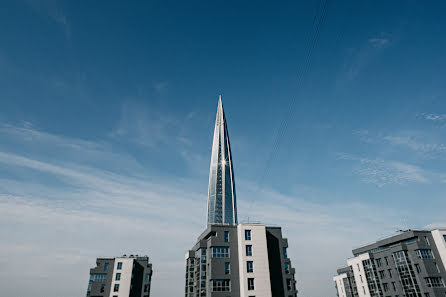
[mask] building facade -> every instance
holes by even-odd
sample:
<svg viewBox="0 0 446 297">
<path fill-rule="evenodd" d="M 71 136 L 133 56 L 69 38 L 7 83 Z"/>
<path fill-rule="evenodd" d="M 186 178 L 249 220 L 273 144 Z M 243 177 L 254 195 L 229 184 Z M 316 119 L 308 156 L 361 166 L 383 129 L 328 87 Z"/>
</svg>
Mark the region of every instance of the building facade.
<svg viewBox="0 0 446 297">
<path fill-rule="evenodd" d="M 86 297 L 149 297 L 150 293 L 152 273 L 152 266 L 147 256 L 124 256 L 123 257 L 111 258 L 98 258 L 96 262 L 96 267 L 90 269 L 90 277 Z"/>
<path fill-rule="evenodd" d="M 333 278 L 336 288 L 339 297 L 442 297 L 446 297 L 446 288 L 444 280 L 446 279 L 446 229 L 437 229 L 432 231 L 422 230 L 409 230 L 401 231 L 395 235 L 372 244 L 353 250 L 354 257 L 347 260 L 348 267 L 337 270 L 338 274 Z"/>
<path fill-rule="evenodd" d="M 295 271 L 287 254 L 288 240 L 282 237 L 281 227 L 271 227 L 260 224 L 239 224 L 237 220 L 237 211 L 233 167 L 227 125 L 222 105 L 221 98 L 219 98 L 214 134 L 211 161 L 208 196 L 208 205 L 207 228 L 198 238 L 197 242 L 191 250 L 186 253 L 185 297 L 293 297 L 297 296 L 296 282 L 294 277 Z"/>
</svg>

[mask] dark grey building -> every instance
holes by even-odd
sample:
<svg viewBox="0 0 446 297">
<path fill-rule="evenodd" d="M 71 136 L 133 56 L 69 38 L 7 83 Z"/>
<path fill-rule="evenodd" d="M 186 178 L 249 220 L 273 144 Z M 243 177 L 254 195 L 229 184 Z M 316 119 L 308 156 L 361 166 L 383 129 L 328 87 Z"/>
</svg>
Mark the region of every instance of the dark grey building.
<svg viewBox="0 0 446 297">
<path fill-rule="evenodd" d="M 347 260 L 348 267 L 338 270 L 338 275 L 333 278 L 335 282 L 337 291 L 339 297 L 404 297 L 446 297 L 446 289 L 444 281 L 446 277 L 445 265 L 446 261 L 446 229 L 438 229 L 430 231 L 420 230 L 404 230 L 393 236 L 353 250 L 354 257 Z"/>
<path fill-rule="evenodd" d="M 90 269 L 90 277 L 86 297 L 149 297 L 150 293 L 152 272 L 152 266 L 147 256 L 129 255 L 124 257 L 110 258 L 98 258 L 96 262 L 96 267 Z"/>
<path fill-rule="evenodd" d="M 288 240 L 282 237 L 281 227 L 269 227 L 262 224 L 238 224 L 233 166 L 227 124 L 220 97 L 218 104 L 211 159 L 208 198 L 208 205 L 207 228 L 198 238 L 197 242 L 191 250 L 186 253 L 185 297 L 295 297 L 297 293 L 294 275 L 295 271 L 287 254 Z"/>
</svg>

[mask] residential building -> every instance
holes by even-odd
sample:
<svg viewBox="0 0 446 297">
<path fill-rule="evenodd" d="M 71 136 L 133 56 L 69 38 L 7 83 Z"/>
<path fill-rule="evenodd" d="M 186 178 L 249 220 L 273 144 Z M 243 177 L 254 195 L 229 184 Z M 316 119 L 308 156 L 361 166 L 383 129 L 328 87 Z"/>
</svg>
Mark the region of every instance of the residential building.
<svg viewBox="0 0 446 297">
<path fill-rule="evenodd" d="M 96 267 L 90 269 L 90 277 L 86 297 L 149 297 L 150 293 L 152 272 L 152 265 L 149 261 L 148 256 L 143 256 L 133 255 L 114 258 L 98 258 L 96 261 Z"/>
<path fill-rule="evenodd" d="M 218 103 L 212 150 L 208 194 L 207 228 L 198 238 L 197 242 L 191 250 L 186 253 L 185 297 L 293 297 L 297 296 L 296 282 L 294 277 L 295 271 L 287 254 L 288 243 L 287 239 L 283 238 L 281 228 L 249 223 L 238 223 L 237 216 L 236 197 L 233 166 L 227 124 L 220 96 Z"/>
<path fill-rule="evenodd" d="M 348 267 L 337 270 L 338 274 L 333 278 L 339 297 L 446 297 L 445 281 L 446 277 L 446 229 L 424 230 L 408 230 L 400 231 L 395 235 L 353 250 L 353 257 L 347 260 Z"/>
</svg>

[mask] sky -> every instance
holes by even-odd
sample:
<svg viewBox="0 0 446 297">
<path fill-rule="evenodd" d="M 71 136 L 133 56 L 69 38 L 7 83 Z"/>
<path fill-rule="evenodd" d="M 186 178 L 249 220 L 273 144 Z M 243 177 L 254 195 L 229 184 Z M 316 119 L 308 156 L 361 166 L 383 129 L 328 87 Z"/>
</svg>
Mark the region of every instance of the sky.
<svg viewBox="0 0 446 297">
<path fill-rule="evenodd" d="M 209 162 L 218 95 L 222 95 L 229 131 L 234 164 L 239 220 L 280 226 L 289 243 L 288 253 L 296 270 L 298 296 L 313 297 L 337 296 L 332 280 L 337 268 L 345 266 L 352 249 L 390 235 L 400 229 L 445 227 L 446 183 L 446 25 L 444 1 L 327 1 L 260 1 L 15 1 L 0 1 L 0 284 L 3 297 L 78 297 L 86 294 L 90 268 L 95 266 L 95 258 L 128 254 L 149 255 L 154 268 L 152 297 L 183 296 L 184 286 L 184 255 L 205 227 Z"/>
</svg>

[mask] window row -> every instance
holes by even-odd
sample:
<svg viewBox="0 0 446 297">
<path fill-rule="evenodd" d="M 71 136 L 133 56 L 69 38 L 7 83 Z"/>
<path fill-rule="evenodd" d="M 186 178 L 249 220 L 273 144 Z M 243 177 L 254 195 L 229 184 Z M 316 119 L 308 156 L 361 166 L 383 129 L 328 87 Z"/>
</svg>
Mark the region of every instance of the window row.
<svg viewBox="0 0 446 297">
<path fill-rule="evenodd" d="M 99 273 L 97 274 L 90 274 L 90 280 L 94 282 L 96 282 L 105 281 L 106 279 L 107 274 L 105 273 Z"/>
<path fill-rule="evenodd" d="M 230 254 L 229 253 L 229 247 L 212 247 L 212 258 L 229 258 Z"/>
<path fill-rule="evenodd" d="M 215 292 L 230 292 L 231 290 L 231 285 L 230 280 L 224 279 L 215 279 L 211 281 L 212 283 L 212 291 Z"/>
</svg>

